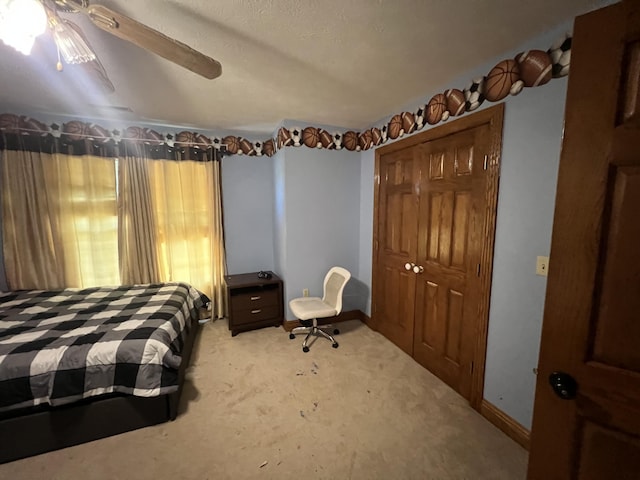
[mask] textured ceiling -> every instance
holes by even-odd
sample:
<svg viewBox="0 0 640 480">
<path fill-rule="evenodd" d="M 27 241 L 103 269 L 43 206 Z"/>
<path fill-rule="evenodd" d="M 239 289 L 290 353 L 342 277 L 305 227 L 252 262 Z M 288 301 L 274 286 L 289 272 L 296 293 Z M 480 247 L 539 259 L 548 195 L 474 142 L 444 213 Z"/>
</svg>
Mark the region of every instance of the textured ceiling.
<svg viewBox="0 0 640 480">
<path fill-rule="evenodd" d="M 596 6 L 596 0 L 458 0 L 454 1 L 436 0 L 190 0 L 106 0 L 102 3 L 181 41 L 222 62 L 223 74 L 216 80 L 207 80 L 100 30 L 79 14 L 65 16 L 81 26 L 112 80 L 117 92 L 105 96 L 84 82 L 78 67 L 68 67 L 61 74 L 55 70 L 56 54 L 50 35 L 40 37 L 32 55 L 27 58 L 0 43 L 0 110 L 41 112 L 199 127 L 205 129 L 272 131 L 284 118 L 359 129 L 391 113 L 420 96 L 426 95 L 464 72 L 565 21 Z M 95 106 L 129 107 L 133 113 Z"/>
</svg>

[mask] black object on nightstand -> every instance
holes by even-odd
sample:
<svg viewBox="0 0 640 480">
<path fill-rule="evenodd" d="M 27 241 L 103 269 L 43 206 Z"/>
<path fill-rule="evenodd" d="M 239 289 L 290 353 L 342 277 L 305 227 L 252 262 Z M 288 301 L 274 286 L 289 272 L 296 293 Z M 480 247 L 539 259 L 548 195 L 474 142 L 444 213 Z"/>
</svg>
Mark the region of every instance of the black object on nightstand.
<svg viewBox="0 0 640 480">
<path fill-rule="evenodd" d="M 229 309 L 229 329 L 234 336 L 243 331 L 251 330 L 268 326 L 281 326 L 284 320 L 283 297 L 283 282 L 277 275 L 270 271 L 266 272 L 256 272 L 226 276 L 228 309 Z M 258 275 L 266 273 L 271 275 Z"/>
</svg>

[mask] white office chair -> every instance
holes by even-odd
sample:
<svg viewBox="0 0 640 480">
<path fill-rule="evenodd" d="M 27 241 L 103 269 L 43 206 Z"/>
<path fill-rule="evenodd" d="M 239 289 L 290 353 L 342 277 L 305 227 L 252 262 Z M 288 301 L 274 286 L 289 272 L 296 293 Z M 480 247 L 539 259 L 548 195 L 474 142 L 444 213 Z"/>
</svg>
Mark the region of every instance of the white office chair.
<svg viewBox="0 0 640 480">
<path fill-rule="evenodd" d="M 307 333 L 307 335 L 302 345 L 304 353 L 309 351 L 308 342 L 312 335 L 319 335 L 331 341 L 333 348 L 337 348 L 339 344 L 332 336 L 318 327 L 317 318 L 327 318 L 336 316 L 342 311 L 342 296 L 344 288 L 351 276 L 349 271 L 341 267 L 335 267 L 331 268 L 324 278 L 323 297 L 302 297 L 293 299 L 289 302 L 289 306 L 294 315 L 299 319 L 302 326 L 294 328 L 290 333 L 289 338 L 294 340 L 297 333 Z M 334 335 L 339 333 L 338 329 L 333 330 Z M 332 325 L 325 325 L 324 328 L 330 328 Z"/>
</svg>

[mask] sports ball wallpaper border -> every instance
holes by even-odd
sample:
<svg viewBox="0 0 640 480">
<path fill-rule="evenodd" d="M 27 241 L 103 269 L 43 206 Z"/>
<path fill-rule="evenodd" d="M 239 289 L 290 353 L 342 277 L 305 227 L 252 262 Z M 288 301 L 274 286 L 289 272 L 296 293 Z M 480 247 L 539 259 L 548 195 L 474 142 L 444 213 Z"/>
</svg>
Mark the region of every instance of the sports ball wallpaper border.
<svg viewBox="0 0 640 480">
<path fill-rule="evenodd" d="M 224 151 L 227 155 L 270 156 L 283 147 L 301 147 L 335 150 L 364 151 L 420 130 L 427 125 L 433 125 L 475 110 L 485 101 L 498 102 L 510 95 L 518 95 L 526 88 L 542 86 L 551 80 L 568 75 L 570 66 L 572 35 L 567 33 L 546 50 L 531 50 L 517 54 L 514 58 L 500 61 L 484 76 L 472 79 L 464 89 L 452 88 L 432 96 L 429 101 L 412 112 L 405 111 L 391 116 L 389 122 L 363 131 L 329 132 L 322 128 L 313 126 L 287 128 L 282 126 L 273 138 L 254 142 L 243 137 L 231 135 L 211 138 L 198 132 L 183 131 L 176 133 L 161 133 L 146 127 L 130 126 L 121 130 L 109 130 L 97 124 L 73 120 L 60 125 L 54 124 L 48 125 L 29 117 L 6 113 L 0 115 L 0 131 L 40 136 L 49 135 L 74 141 L 86 138 L 104 142 L 130 140 L 157 145 L 165 143 L 177 147 L 213 148 Z"/>
</svg>

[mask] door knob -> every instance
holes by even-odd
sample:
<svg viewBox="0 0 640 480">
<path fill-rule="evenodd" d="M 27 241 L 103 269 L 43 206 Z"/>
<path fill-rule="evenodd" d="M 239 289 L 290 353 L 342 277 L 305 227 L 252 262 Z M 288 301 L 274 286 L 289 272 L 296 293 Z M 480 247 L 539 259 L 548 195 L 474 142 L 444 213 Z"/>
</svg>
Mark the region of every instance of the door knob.
<svg viewBox="0 0 640 480">
<path fill-rule="evenodd" d="M 415 266 L 415 264 L 413 263 L 408 263 L 408 262 L 404 264 L 405 270 L 409 271 L 413 269 Z"/>
<path fill-rule="evenodd" d="M 562 372 L 553 372 L 549 377 L 549 381 L 556 395 L 562 399 L 567 400 L 571 400 L 575 398 L 578 389 L 578 385 L 575 379 L 569 374 Z"/>
<path fill-rule="evenodd" d="M 420 273 L 424 272 L 424 268 L 423 266 L 415 265 L 413 267 L 413 272 L 417 274 Z"/>
</svg>

